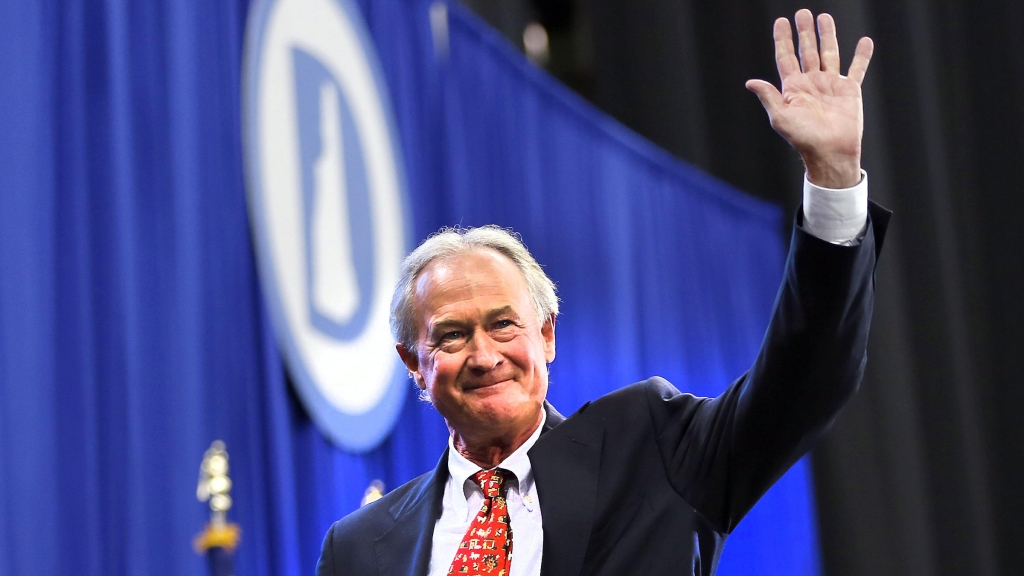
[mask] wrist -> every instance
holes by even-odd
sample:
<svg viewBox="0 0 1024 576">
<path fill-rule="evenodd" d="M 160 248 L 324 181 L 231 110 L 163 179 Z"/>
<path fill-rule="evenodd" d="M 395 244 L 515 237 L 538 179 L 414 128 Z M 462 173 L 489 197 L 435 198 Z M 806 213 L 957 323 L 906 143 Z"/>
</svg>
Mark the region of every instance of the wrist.
<svg viewBox="0 0 1024 576">
<path fill-rule="evenodd" d="M 830 189 L 841 189 L 853 187 L 861 181 L 861 170 L 859 155 L 855 157 L 825 158 L 804 158 L 804 162 L 808 181 L 817 186 Z"/>
</svg>

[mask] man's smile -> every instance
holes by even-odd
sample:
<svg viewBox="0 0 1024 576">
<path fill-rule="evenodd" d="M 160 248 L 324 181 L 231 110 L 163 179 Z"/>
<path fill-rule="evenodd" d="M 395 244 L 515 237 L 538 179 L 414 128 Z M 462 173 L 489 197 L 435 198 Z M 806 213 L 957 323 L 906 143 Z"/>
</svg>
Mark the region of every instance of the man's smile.
<svg viewBox="0 0 1024 576">
<path fill-rule="evenodd" d="M 498 379 L 481 382 L 468 383 L 463 385 L 463 392 L 469 392 L 482 389 L 492 388 L 514 380 L 511 378 L 506 378 L 504 379 Z"/>
</svg>

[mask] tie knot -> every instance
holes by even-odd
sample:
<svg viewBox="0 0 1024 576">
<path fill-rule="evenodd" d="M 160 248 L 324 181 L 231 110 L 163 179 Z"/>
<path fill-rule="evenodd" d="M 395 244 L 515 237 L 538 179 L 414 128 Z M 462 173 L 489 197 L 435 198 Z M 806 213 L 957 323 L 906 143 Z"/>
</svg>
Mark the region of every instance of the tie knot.
<svg viewBox="0 0 1024 576">
<path fill-rule="evenodd" d="M 501 495 L 503 491 L 506 478 L 510 473 L 506 470 L 498 468 L 491 470 L 484 470 L 475 474 L 474 478 L 477 484 L 481 489 L 485 497 L 490 498 L 496 497 Z"/>
</svg>

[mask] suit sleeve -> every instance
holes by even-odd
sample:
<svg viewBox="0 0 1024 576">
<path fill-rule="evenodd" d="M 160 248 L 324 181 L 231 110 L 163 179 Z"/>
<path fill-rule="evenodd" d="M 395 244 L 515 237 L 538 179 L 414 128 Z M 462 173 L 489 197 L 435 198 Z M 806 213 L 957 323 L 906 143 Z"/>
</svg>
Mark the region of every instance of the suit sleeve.
<svg viewBox="0 0 1024 576">
<path fill-rule="evenodd" d="M 723 532 L 730 533 L 766 490 L 820 438 L 862 381 L 874 294 L 874 271 L 890 212 L 872 203 L 869 209 L 869 224 L 862 242 L 856 246 L 839 246 L 814 237 L 803 230 L 798 213 L 783 278 L 770 324 L 753 367 L 716 399 L 697 399 L 658 379 L 647 382 L 647 398 L 659 449 L 673 488 Z"/>
</svg>

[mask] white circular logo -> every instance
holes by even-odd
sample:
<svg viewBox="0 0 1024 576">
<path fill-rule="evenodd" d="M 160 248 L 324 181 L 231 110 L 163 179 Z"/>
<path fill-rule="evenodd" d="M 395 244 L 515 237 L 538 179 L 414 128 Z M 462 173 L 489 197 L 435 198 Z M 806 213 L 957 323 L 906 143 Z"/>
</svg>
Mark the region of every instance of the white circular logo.
<svg viewBox="0 0 1024 576">
<path fill-rule="evenodd" d="M 385 85 L 367 29 L 351 0 L 259 0 L 253 7 L 248 21 L 243 86 L 243 119 L 248 197 L 262 288 L 290 375 L 313 420 L 334 442 L 355 452 L 373 448 L 390 432 L 406 393 L 407 379 L 395 350 L 388 323 L 390 299 L 407 246 L 407 223 L 402 165 Z"/>
</svg>

